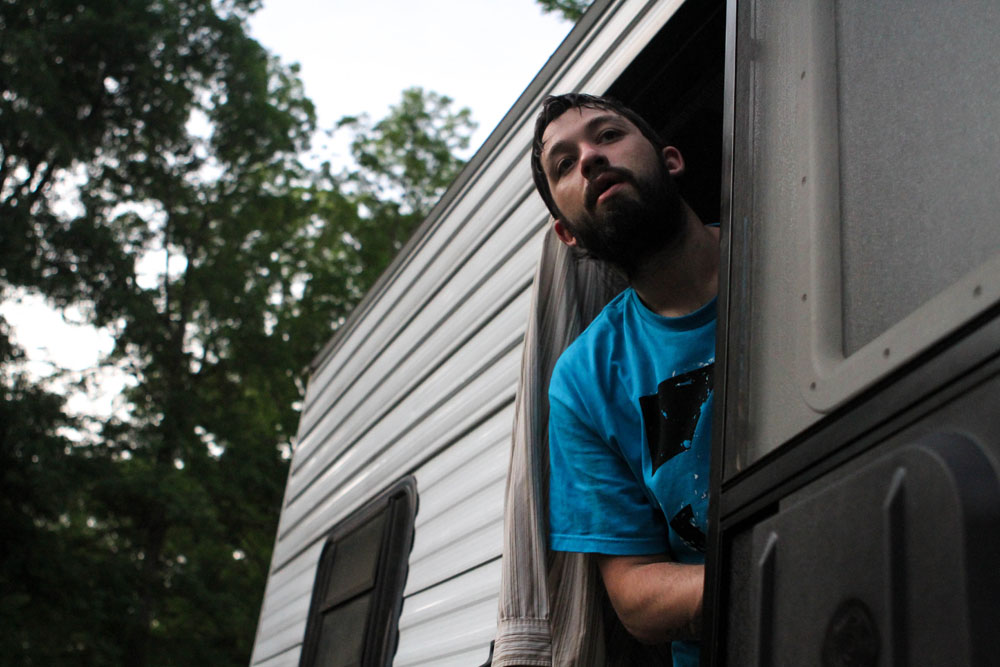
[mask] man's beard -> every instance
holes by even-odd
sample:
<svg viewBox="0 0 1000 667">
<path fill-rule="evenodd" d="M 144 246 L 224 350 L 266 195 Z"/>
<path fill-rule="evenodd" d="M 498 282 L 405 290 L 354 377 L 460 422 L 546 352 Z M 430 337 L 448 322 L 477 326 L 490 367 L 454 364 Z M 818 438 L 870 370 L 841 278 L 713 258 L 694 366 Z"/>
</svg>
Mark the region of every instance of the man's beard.
<svg viewBox="0 0 1000 667">
<path fill-rule="evenodd" d="M 594 208 L 588 219 L 574 222 L 569 226 L 580 247 L 587 255 L 611 265 L 624 273 L 629 280 L 633 280 L 646 262 L 674 244 L 681 238 L 684 230 L 684 209 L 677 187 L 668 171 L 663 166 L 661 180 L 658 184 L 640 183 L 628 172 L 617 170 L 637 191 L 637 196 L 614 196 Z"/>
</svg>

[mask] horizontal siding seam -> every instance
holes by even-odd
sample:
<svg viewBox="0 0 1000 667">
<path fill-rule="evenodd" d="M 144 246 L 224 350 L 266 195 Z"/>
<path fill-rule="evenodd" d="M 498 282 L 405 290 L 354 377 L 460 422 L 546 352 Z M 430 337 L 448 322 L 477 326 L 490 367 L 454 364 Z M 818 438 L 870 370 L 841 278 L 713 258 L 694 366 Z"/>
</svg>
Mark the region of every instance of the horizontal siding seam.
<svg viewBox="0 0 1000 667">
<path fill-rule="evenodd" d="M 482 365 L 478 373 L 473 374 L 426 410 L 420 416 L 407 424 L 407 429 L 426 420 L 463 390 L 473 381 L 488 369 L 492 367 L 504 357 L 523 343 L 524 333 L 520 332 L 513 340 L 498 351 L 495 355 Z M 290 525 L 285 527 L 279 537 L 279 542 L 306 519 L 310 514 L 305 514 Z M 373 451 L 363 463 L 367 463 L 377 458 L 394 443 L 396 439 L 392 439 L 385 445 Z M 315 504 L 319 505 L 350 480 L 345 480 L 340 484 L 331 487 Z M 346 454 L 357 441 L 356 439 L 337 459 L 332 460 L 325 470 L 332 466 Z M 319 473 L 296 497 L 298 497 L 318 479 L 323 473 Z"/>
</svg>

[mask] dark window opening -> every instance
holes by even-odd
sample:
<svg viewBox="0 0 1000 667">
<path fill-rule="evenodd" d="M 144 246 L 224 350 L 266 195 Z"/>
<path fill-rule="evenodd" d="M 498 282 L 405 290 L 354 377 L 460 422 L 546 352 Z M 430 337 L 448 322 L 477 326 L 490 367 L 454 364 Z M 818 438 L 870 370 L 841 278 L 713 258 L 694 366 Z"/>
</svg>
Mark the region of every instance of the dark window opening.
<svg viewBox="0 0 1000 667">
<path fill-rule="evenodd" d="M 705 223 L 720 222 L 721 205 L 725 32 L 725 1 L 688 0 L 684 3 L 609 89 L 607 94 L 618 99 L 648 120 L 667 143 L 678 148 L 685 158 L 686 173 L 677 179 L 679 192 Z"/>
<path fill-rule="evenodd" d="M 400 481 L 335 527 L 328 536 L 317 569 L 299 667 L 379 667 L 390 664 L 395 651 L 398 637 L 397 627 L 412 540 L 416 503 L 415 481 L 410 476 Z"/>
</svg>

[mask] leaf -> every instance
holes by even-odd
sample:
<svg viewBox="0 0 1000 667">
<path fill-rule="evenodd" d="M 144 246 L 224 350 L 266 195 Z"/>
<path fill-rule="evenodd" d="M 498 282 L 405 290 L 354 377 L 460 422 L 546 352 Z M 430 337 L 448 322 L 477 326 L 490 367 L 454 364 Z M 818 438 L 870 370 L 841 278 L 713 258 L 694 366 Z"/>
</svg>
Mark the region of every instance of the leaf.
<svg viewBox="0 0 1000 667">
<path fill-rule="evenodd" d="M 556 13 L 560 14 L 567 20 L 574 23 L 578 21 L 593 2 L 593 0 L 537 0 L 543 11 L 547 13 Z"/>
</svg>

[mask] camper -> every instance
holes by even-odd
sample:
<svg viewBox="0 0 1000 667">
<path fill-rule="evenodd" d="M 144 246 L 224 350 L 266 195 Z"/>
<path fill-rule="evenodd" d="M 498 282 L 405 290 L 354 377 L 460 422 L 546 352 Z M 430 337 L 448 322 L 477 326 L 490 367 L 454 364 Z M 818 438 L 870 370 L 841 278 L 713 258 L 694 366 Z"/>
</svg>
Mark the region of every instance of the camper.
<svg viewBox="0 0 1000 667">
<path fill-rule="evenodd" d="M 740 0 L 727 5 L 724 263 L 716 363 L 711 535 L 706 582 L 707 665 L 988 665 L 1000 657 L 1000 479 L 1000 218 L 1000 89 L 998 85 L 1000 5 L 994 2 L 941 3 L 928 0 Z"/>
<path fill-rule="evenodd" d="M 690 174 L 682 192 L 703 219 L 722 222 L 722 251 L 704 661 L 714 665 L 991 665 L 1000 651 L 1000 433 L 1000 86 L 1000 5 L 992 2 L 942 3 L 925 0 L 597 0 L 480 149 L 376 285 L 312 364 L 251 662 L 256 667 L 331 665 L 474 666 L 487 663 L 497 623 L 506 479 L 531 286 L 549 219 L 530 177 L 529 151 L 534 115 L 546 94 L 581 91 L 613 95 L 645 116 L 686 155 Z"/>
</svg>

